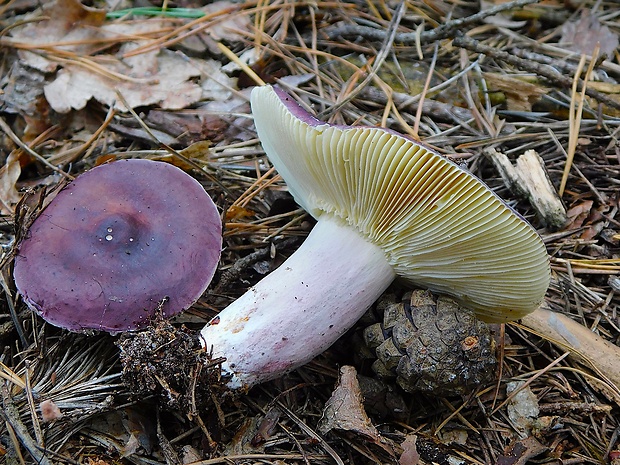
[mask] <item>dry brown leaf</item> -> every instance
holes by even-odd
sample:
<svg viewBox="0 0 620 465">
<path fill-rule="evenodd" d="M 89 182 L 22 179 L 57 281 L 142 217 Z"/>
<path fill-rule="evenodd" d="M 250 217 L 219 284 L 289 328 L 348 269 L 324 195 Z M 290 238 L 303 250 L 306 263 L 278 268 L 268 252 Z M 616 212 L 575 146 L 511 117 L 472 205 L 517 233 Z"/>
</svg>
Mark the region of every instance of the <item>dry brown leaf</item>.
<svg viewBox="0 0 620 465">
<path fill-rule="evenodd" d="M 250 35 L 250 31 L 252 27 L 252 23 L 248 15 L 244 14 L 231 14 L 239 9 L 237 4 L 227 0 L 221 0 L 210 4 L 201 9 L 208 15 L 214 15 L 223 12 L 225 13 L 230 12 L 223 21 L 220 21 L 205 30 L 210 37 L 217 41 L 224 40 L 230 42 L 243 41 Z"/>
<path fill-rule="evenodd" d="M 417 450 L 416 444 L 417 440 L 417 436 L 414 434 L 408 434 L 405 439 L 401 445 L 403 451 L 399 458 L 399 465 L 418 465 L 420 460 L 420 456 Z"/>
<path fill-rule="evenodd" d="M 528 437 L 512 444 L 505 453 L 505 455 L 498 457 L 496 464 L 499 465 L 523 465 L 530 463 L 529 460 L 545 452 L 548 448 L 544 446 L 537 440 L 533 437 Z"/>
<path fill-rule="evenodd" d="M 21 198 L 21 196 L 17 190 L 16 184 L 21 173 L 21 169 L 19 157 L 20 151 L 14 151 L 9 154 L 4 165 L 0 170 L 0 212 L 5 215 L 10 215 L 14 213 L 14 206 L 18 203 Z"/>
<path fill-rule="evenodd" d="M 165 109 L 180 109 L 198 101 L 202 95 L 201 86 L 189 80 L 200 75 L 199 70 L 181 55 L 167 50 L 149 52 L 121 60 L 115 59 L 106 65 L 106 69 L 130 76 L 132 80 L 118 80 L 101 75 L 77 65 L 68 65 L 58 72 L 56 79 L 44 87 L 45 95 L 51 107 L 59 113 L 66 113 L 73 109 L 83 109 L 91 97 L 105 104 L 124 110 L 124 105 L 118 100 L 117 91 L 124 97 L 130 107 L 145 106 L 156 104 Z M 136 44 L 125 44 L 121 49 L 121 54 Z"/>
<path fill-rule="evenodd" d="M 614 52 L 618 47 L 619 43 L 618 34 L 614 32 L 600 22 L 596 16 L 591 14 L 589 10 L 584 10 L 581 17 L 578 21 L 568 22 L 562 26 L 562 35 L 559 44 L 570 50 L 577 52 L 581 54 L 592 55 L 595 47 L 599 42 L 601 55 L 613 56 Z"/>
<path fill-rule="evenodd" d="M 57 0 L 53 2 L 44 3 L 41 9 L 29 16 L 30 19 L 47 18 L 29 23 L 12 31 L 14 41 L 26 44 L 31 47 L 38 45 L 45 45 L 61 43 L 67 44 L 54 46 L 57 50 L 70 51 L 80 55 L 88 55 L 99 46 L 91 39 L 104 37 L 100 27 L 104 23 L 106 14 L 104 10 L 86 7 L 77 0 Z M 45 72 L 52 72 L 58 67 L 58 62 L 50 60 L 39 54 L 24 50 L 20 50 L 20 58 L 30 66 Z"/>
<path fill-rule="evenodd" d="M 588 218 L 590 214 L 591 210 L 593 206 L 593 201 L 589 200 L 586 200 L 572 207 L 567 211 L 568 223 L 565 229 L 569 230 L 574 229 L 581 227 Z"/>
<path fill-rule="evenodd" d="M 339 383 L 326 404 L 319 427 L 319 431 L 324 434 L 333 429 L 352 432 L 362 436 L 366 440 L 378 445 L 389 453 L 393 454 L 392 448 L 388 446 L 386 442 L 368 417 L 363 406 L 363 400 L 355 368 L 351 366 L 343 366 L 340 370 L 340 378 Z"/>
<path fill-rule="evenodd" d="M 189 59 L 181 54 L 167 50 L 146 52 L 132 57 L 123 57 L 123 55 L 144 44 L 147 37 L 171 24 L 172 19 L 156 18 L 143 21 L 104 22 L 106 12 L 82 6 L 77 0 L 58 0 L 47 5 L 34 16 L 46 18 L 16 29 L 13 33 L 13 40 L 17 47 L 40 45 L 45 54 L 19 50 L 23 64 L 47 72 L 54 72 L 59 66 L 59 58 L 63 65 L 54 80 L 44 87 L 44 94 L 51 107 L 57 112 L 62 113 L 84 108 L 90 99 L 95 99 L 107 105 L 113 105 L 122 110 L 126 109 L 118 100 L 117 91 L 121 93 L 131 107 L 157 105 L 164 109 L 181 109 L 204 98 L 215 99 L 229 97 L 234 84 L 229 77 L 221 72 L 219 63 L 197 59 Z M 124 43 L 116 55 L 88 56 L 108 45 Z M 203 76 L 202 83 L 195 83 L 192 79 Z M 86 56 L 88 61 L 75 59 Z M 127 42 L 130 37 L 133 42 Z"/>
</svg>

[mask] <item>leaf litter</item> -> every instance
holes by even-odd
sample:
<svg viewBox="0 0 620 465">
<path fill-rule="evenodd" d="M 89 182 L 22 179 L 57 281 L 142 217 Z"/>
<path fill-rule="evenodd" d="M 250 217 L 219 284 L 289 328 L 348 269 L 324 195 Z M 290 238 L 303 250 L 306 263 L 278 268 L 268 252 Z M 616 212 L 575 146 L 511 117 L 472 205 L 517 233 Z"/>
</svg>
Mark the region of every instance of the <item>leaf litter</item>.
<svg viewBox="0 0 620 465">
<path fill-rule="evenodd" d="M 115 6 L 100 1 L 84 6 L 75 0 L 42 3 L 14 2 L 3 5 L 1 122 L 0 225 L 3 259 L 0 322 L 3 420 L 0 430 L 0 457 L 10 461 L 23 456 L 23 463 L 217 463 L 327 464 L 416 463 L 610 463 L 618 458 L 620 387 L 613 381 L 620 368 L 618 360 L 598 371 L 596 356 L 576 357 L 558 338 L 518 323 L 495 328 L 500 364 L 497 380 L 462 398 L 406 394 L 388 380 L 373 379 L 370 367 L 350 349 L 360 330 L 356 329 L 307 366 L 238 398 L 196 389 L 181 362 L 137 373 L 133 395 L 122 380 L 119 352 L 109 336 L 63 333 L 29 314 L 14 291 L 10 267 L 15 242 L 44 203 L 44 191 L 108 159 L 141 157 L 172 162 L 194 175 L 215 198 L 225 220 L 225 246 L 215 282 L 199 302 L 171 325 L 152 326 L 153 344 L 179 344 L 188 372 L 195 373 L 196 343 L 186 337 L 277 265 L 299 245 L 313 224 L 295 204 L 258 145 L 247 102 L 249 88 L 260 80 L 283 85 L 322 118 L 332 122 L 379 125 L 418 136 L 480 177 L 539 230 L 549 250 L 553 272 L 545 306 L 579 323 L 582 342 L 591 343 L 589 334 L 616 346 L 620 341 L 619 299 L 620 251 L 620 149 L 618 144 L 620 96 L 619 15 L 614 1 L 580 2 L 518 0 L 510 2 L 440 2 L 408 3 L 397 28 L 389 30 L 398 5 L 380 0 L 364 2 L 215 2 L 207 7 L 179 1 L 197 15 L 159 16 L 105 15 Z M 491 149 L 513 165 L 529 150 L 534 151 L 552 186 L 544 194 L 564 204 L 568 221 L 547 225 L 531 197 L 505 181 L 487 156 Z M 339 375 L 339 366 L 354 365 L 356 374 Z M 349 408 L 348 424 L 342 419 L 344 402 Z M 328 420 L 332 427 L 319 429 Z"/>
</svg>

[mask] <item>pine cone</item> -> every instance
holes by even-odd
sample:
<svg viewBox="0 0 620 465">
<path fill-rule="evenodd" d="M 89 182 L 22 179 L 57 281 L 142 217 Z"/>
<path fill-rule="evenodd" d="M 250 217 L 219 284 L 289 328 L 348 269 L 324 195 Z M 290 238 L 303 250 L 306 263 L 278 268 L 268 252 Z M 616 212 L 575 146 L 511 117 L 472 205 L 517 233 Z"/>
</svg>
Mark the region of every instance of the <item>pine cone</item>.
<svg viewBox="0 0 620 465">
<path fill-rule="evenodd" d="M 399 300 L 394 294 L 384 294 L 375 308 L 376 319 L 383 322 L 373 324 L 364 330 L 364 341 L 377 357 L 371 368 L 381 377 L 396 377 L 396 381 L 405 391 L 412 392 L 418 391 L 431 392 L 439 396 L 469 393 L 482 384 L 491 381 L 495 375 L 496 360 L 494 343 L 488 326 L 477 319 L 472 311 L 460 307 L 452 299 L 442 296 L 436 297 L 428 291 L 416 290 L 406 294 Z"/>
</svg>

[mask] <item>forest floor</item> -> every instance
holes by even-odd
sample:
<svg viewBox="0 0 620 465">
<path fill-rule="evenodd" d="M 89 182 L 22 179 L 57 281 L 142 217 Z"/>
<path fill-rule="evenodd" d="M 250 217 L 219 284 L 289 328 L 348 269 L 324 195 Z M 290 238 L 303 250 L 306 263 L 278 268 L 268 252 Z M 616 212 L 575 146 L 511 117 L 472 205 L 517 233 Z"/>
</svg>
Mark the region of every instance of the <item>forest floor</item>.
<svg viewBox="0 0 620 465">
<path fill-rule="evenodd" d="M 147 2 L 95 1 L 85 7 L 76 0 L 15 0 L 1 3 L 0 184 L 0 240 L 3 254 L 0 307 L 0 378 L 3 407 L 0 428 L 0 457 L 7 464 L 347 464 L 543 464 L 620 463 L 620 358 L 615 357 L 620 337 L 620 57 L 620 9 L 614 0 L 419 1 L 351 0 L 213 2 L 206 6 L 190 0 L 151 5 Z M 171 324 L 161 320 L 149 328 L 154 338 L 192 334 L 297 249 L 315 223 L 296 203 L 264 154 L 255 131 L 248 98 L 253 85 L 277 83 L 326 122 L 387 127 L 422 142 L 471 171 L 535 227 L 548 249 L 552 274 L 544 305 L 589 330 L 571 343 L 518 322 L 492 326 L 499 368 L 489 382 L 459 396 L 404 392 L 392 379 L 376 380 L 368 362 L 351 353 L 361 328 L 354 328 L 333 347 L 300 369 L 235 397 L 212 387 L 202 407 L 191 402 L 196 386 L 183 393 L 165 384 L 132 392 L 119 360 L 118 335 L 72 333 L 47 324 L 24 305 L 13 283 L 12 264 L 20 240 L 56 189 L 92 167 L 117 159 L 140 158 L 170 162 L 200 181 L 218 206 L 224 225 L 223 254 L 212 284 L 200 300 Z M 365 424 L 335 420 L 324 426 L 328 400 L 347 379 L 352 408 Z M 516 161 L 528 151 L 542 175 L 533 182 L 534 168 L 524 168 Z M 531 188 L 548 177 L 552 188 L 542 194 Z M 604 347 L 593 355 L 576 345 Z M 353 380 L 345 366 L 354 366 L 361 384 Z M 509 179 L 515 162 L 522 177 Z"/>
</svg>

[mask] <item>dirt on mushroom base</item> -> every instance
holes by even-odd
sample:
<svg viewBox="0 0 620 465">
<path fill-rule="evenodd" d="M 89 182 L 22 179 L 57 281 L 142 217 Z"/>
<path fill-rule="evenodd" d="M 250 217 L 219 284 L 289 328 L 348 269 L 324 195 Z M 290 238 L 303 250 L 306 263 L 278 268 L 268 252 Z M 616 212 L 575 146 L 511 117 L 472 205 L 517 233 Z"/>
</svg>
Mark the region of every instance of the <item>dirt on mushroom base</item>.
<svg viewBox="0 0 620 465">
<path fill-rule="evenodd" d="M 140 331 L 123 333 L 116 343 L 120 350 L 120 361 L 122 365 L 122 380 L 136 399 L 155 395 L 162 406 L 169 409 L 178 410 L 191 417 L 206 409 L 214 409 L 213 402 L 226 392 L 221 379 L 220 361 L 212 361 L 201 345 L 198 333 L 183 326 L 179 327 L 174 325 L 159 312 L 148 327 Z"/>
</svg>

